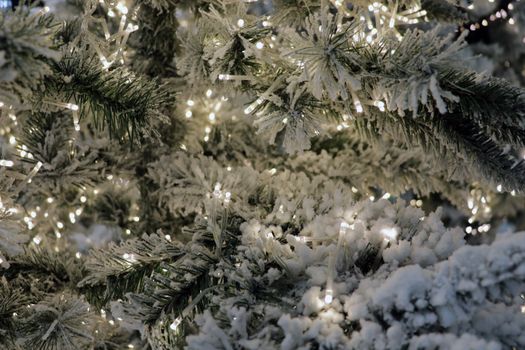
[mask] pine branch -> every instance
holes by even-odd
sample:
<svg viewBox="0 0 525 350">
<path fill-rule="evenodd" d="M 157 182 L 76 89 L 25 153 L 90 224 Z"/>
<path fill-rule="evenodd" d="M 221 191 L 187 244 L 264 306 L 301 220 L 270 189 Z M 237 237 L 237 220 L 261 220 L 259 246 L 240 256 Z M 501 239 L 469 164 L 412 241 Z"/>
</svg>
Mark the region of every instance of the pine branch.
<svg viewBox="0 0 525 350">
<path fill-rule="evenodd" d="M 10 268 L 5 272 L 4 276 L 12 283 L 38 294 L 39 289 L 42 293 L 58 292 L 67 288 L 74 289 L 76 284 L 80 279 L 83 273 L 82 268 L 79 263 L 69 251 L 56 252 L 44 247 L 36 247 L 34 248 L 27 248 L 25 254 L 17 256 L 12 259 Z M 33 285 L 35 279 L 42 281 L 36 286 Z"/>
<path fill-rule="evenodd" d="M 427 11 L 429 18 L 435 20 L 442 22 L 446 22 L 465 23 L 469 18 L 467 10 L 456 3 L 448 0 L 421 0 L 421 8 Z"/>
<path fill-rule="evenodd" d="M 91 187 L 102 181 L 101 170 L 106 164 L 103 158 L 103 153 L 108 143 L 100 139 L 97 144 L 86 142 L 85 137 L 77 138 L 82 135 L 73 129 L 73 118 L 70 113 L 61 111 L 47 112 L 26 113 L 23 117 L 20 139 L 21 143 L 26 147 L 27 152 L 31 153 L 32 158 L 21 158 L 23 162 L 32 164 L 31 166 L 38 162 L 43 162 L 43 167 L 35 177 L 35 182 L 29 185 L 27 193 L 36 194 L 46 194 L 67 191 L 71 186 L 79 188 L 83 186 Z"/>
<path fill-rule="evenodd" d="M 79 282 L 78 286 L 86 292 L 90 301 L 100 306 L 104 305 L 110 300 L 122 297 L 126 292 L 137 292 L 142 290 L 145 278 L 149 276 L 153 271 L 160 268 L 161 263 L 177 259 L 183 254 L 181 245 L 156 234 L 143 235 L 142 238 L 129 240 L 118 246 L 113 244 L 106 248 L 92 251 L 86 264 L 89 275 Z"/>
<path fill-rule="evenodd" d="M 0 82 L 2 82 L 0 89 L 0 98 L 4 103 L 17 107 L 29 101 L 33 91 L 41 80 L 52 73 L 50 65 L 59 59 L 61 55 L 56 49 L 53 38 L 58 28 L 58 24 L 51 15 L 41 13 L 31 14 L 33 7 L 19 6 L 13 11 L 0 11 Z"/>
<path fill-rule="evenodd" d="M 16 341 L 24 348 L 58 350 L 73 350 L 86 345 L 92 340 L 92 336 L 86 329 L 89 325 L 92 314 L 89 310 L 89 305 L 75 296 L 65 294 L 48 297 L 48 298 L 32 306 L 26 316 L 21 321 L 21 326 L 19 330 L 19 337 Z"/>
<path fill-rule="evenodd" d="M 134 68 L 138 71 L 151 76 L 156 76 L 167 77 L 176 75 L 175 70 L 174 57 L 179 41 L 176 34 L 178 25 L 176 14 L 178 0 L 137 0 L 135 2 L 138 9 L 137 14 L 137 19 L 141 24 L 137 32 L 131 35 L 130 42 L 130 46 L 136 48 L 136 58 L 133 62 Z"/>
<path fill-rule="evenodd" d="M 21 289 L 9 285 L 8 281 L 3 276 L 0 280 L 0 345 L 5 348 L 9 349 L 14 348 L 17 337 L 17 327 L 19 321 L 16 316 L 22 314 L 32 299 L 28 294 Z"/>
<path fill-rule="evenodd" d="M 120 67 L 107 71 L 103 69 L 98 59 L 86 52 L 74 52 L 67 55 L 58 63 L 54 67 L 57 73 L 50 79 L 46 80 L 45 89 L 45 95 L 41 97 L 40 103 L 45 103 L 44 99 L 57 96 L 59 102 L 64 101 L 74 101 L 79 107 L 80 118 L 86 118 L 92 116 L 96 127 L 100 129 L 107 128 L 110 134 L 121 141 L 126 134 L 131 142 L 153 132 L 148 129 L 154 119 L 166 119 L 161 113 L 162 107 L 169 100 L 169 94 L 154 81 L 149 80 L 136 76 L 124 67 Z"/>
</svg>

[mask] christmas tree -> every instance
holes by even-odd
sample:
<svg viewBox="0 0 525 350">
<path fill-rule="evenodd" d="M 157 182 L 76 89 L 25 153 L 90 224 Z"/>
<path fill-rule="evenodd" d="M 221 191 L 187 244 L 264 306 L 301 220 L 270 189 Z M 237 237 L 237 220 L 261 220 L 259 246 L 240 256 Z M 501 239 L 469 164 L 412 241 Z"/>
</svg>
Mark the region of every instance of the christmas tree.
<svg viewBox="0 0 525 350">
<path fill-rule="evenodd" d="M 74 349 L 521 349 L 525 348 L 523 297 L 525 286 L 525 182 L 525 45 L 525 5 L 516 0 L 409 0 L 56 0 L 34 3 L 0 1 L 0 349 Z"/>
</svg>

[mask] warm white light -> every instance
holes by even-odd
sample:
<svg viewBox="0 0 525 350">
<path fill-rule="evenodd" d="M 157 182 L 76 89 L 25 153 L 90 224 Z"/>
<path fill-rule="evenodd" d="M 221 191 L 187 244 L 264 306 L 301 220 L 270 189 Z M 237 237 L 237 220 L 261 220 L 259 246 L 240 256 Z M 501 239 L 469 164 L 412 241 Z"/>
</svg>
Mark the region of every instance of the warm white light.
<svg viewBox="0 0 525 350">
<path fill-rule="evenodd" d="M 394 228 L 384 228 L 380 231 L 383 236 L 385 236 L 385 239 L 391 240 L 395 240 L 397 238 L 398 232 L 397 228 L 393 227 Z"/>
<path fill-rule="evenodd" d="M 74 111 L 78 111 L 79 110 L 79 106 L 75 104 L 69 103 L 68 103 L 64 105 L 66 106 L 65 107 L 69 109 Z"/>
<path fill-rule="evenodd" d="M 354 102 L 354 106 L 355 106 L 357 114 L 358 113 L 363 113 L 363 109 L 362 105 L 360 101 L 356 99 Z"/>
<path fill-rule="evenodd" d="M 125 5 L 124 3 L 120 2 L 116 5 L 116 9 L 121 13 L 125 15 L 128 13 L 128 9 Z"/>
<path fill-rule="evenodd" d="M 39 235 L 37 235 L 33 238 L 33 242 L 37 245 L 39 245 L 41 243 L 42 239 Z"/>
<path fill-rule="evenodd" d="M 170 325 L 170 329 L 174 331 L 176 331 L 178 326 L 180 325 L 181 321 L 182 321 L 180 317 L 176 318 Z"/>
<path fill-rule="evenodd" d="M 324 300 L 325 304 L 331 304 L 333 300 L 333 291 L 331 289 L 327 289 L 326 292 Z"/>
</svg>

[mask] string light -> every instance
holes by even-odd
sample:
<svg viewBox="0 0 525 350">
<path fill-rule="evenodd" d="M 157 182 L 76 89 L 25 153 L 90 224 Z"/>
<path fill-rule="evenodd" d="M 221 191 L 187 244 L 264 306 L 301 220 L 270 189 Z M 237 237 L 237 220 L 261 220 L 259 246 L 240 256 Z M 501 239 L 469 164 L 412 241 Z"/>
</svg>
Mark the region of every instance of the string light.
<svg viewBox="0 0 525 350">
<path fill-rule="evenodd" d="M 38 161 L 35 166 L 28 175 L 27 178 L 27 183 L 31 183 L 32 182 L 32 178 L 35 176 L 42 166 L 43 164 L 42 162 Z"/>
<path fill-rule="evenodd" d="M 171 326 L 169 326 L 171 330 L 176 331 L 178 327 L 182 321 L 183 320 L 179 317 L 178 317 L 169 325 Z"/>
<path fill-rule="evenodd" d="M 31 240 L 37 245 L 39 245 L 41 243 L 42 239 L 43 238 L 39 235 L 37 235 Z"/>
<path fill-rule="evenodd" d="M 354 99 L 354 106 L 356 110 L 357 113 L 363 113 L 363 108 L 361 103 L 359 99 L 355 98 Z"/>
<path fill-rule="evenodd" d="M 385 238 L 385 240 L 391 241 L 396 239 L 398 234 L 398 229 L 394 227 L 385 227 L 380 230 L 380 232 Z"/>
</svg>

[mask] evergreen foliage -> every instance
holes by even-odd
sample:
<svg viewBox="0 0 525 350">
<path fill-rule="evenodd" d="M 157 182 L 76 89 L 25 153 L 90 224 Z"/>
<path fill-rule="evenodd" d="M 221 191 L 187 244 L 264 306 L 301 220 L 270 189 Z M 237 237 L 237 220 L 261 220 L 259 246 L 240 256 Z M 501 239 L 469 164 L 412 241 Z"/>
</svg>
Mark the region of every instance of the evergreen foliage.
<svg viewBox="0 0 525 350">
<path fill-rule="evenodd" d="M 14 9 L 0 9 L 0 348 L 11 349 L 378 349 L 525 349 L 523 301 L 525 286 L 525 201 L 525 104 L 522 74 L 523 4 L 503 1 L 484 12 L 482 0 L 470 4 L 440 0 L 367 1 L 335 0 L 140 0 L 102 1 L 52 0 L 42 5 L 22 3 Z M 484 30 L 491 46 L 473 41 Z"/>
</svg>

